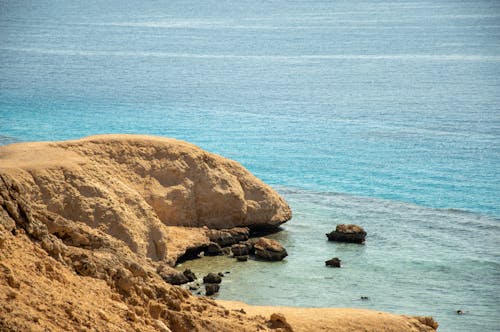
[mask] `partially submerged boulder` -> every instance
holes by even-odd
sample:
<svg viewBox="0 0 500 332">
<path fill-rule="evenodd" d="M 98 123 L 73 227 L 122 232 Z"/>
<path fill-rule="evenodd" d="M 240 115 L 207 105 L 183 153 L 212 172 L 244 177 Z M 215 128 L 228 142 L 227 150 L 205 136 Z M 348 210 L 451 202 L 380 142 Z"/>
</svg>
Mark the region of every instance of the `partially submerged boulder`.
<svg viewBox="0 0 500 332">
<path fill-rule="evenodd" d="M 325 261 L 325 265 L 327 266 L 339 268 L 341 267 L 341 260 L 337 257 L 336 257 L 329 260 Z"/>
<path fill-rule="evenodd" d="M 231 250 L 234 256 L 244 256 L 249 254 L 249 252 L 248 247 L 244 244 L 236 244 L 231 247 Z"/>
<path fill-rule="evenodd" d="M 213 242 L 210 242 L 204 251 L 206 256 L 213 256 L 222 255 L 222 250 L 221 246 L 217 243 Z"/>
<path fill-rule="evenodd" d="M 208 273 L 207 275 L 203 277 L 203 282 L 209 284 L 218 284 L 222 282 L 221 276 L 217 274 L 213 273 Z"/>
<path fill-rule="evenodd" d="M 206 293 L 205 294 L 206 296 L 210 296 L 213 295 L 219 291 L 220 287 L 220 285 L 215 283 L 209 283 L 205 284 L 205 289 Z"/>
<path fill-rule="evenodd" d="M 338 224 L 335 230 L 331 232 L 326 234 L 329 241 L 345 242 L 356 243 L 360 244 L 364 243 L 367 234 L 365 230 L 360 226 L 353 224 Z"/>
<path fill-rule="evenodd" d="M 183 272 L 184 276 L 186 276 L 186 278 L 187 278 L 189 282 L 191 282 L 195 280 L 196 280 L 196 275 L 189 269 L 185 269 Z"/>
<path fill-rule="evenodd" d="M 256 242 L 254 246 L 255 250 L 255 255 L 265 260 L 274 261 L 279 261 L 283 259 L 288 255 L 286 249 L 278 242 L 274 240 L 262 237 Z"/>
</svg>

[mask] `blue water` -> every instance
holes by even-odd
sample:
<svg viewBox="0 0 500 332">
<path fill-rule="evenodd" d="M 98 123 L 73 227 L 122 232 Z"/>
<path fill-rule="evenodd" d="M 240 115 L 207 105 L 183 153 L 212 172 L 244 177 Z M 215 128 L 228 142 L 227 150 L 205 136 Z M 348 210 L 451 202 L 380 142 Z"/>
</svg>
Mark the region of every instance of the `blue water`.
<svg viewBox="0 0 500 332">
<path fill-rule="evenodd" d="M 144 133 L 180 138 L 239 161 L 260 178 L 279 189 L 292 206 L 295 218 L 276 236 L 288 245 L 291 254 L 285 263 L 270 268 L 257 262 L 234 266 L 232 278 L 226 280 L 219 297 L 267 304 L 364 307 L 414 314 L 432 314 L 441 324 L 440 331 L 495 331 L 500 327 L 500 5 L 499 1 L 230 1 L 209 0 L 154 2 L 0 1 L 0 145 L 20 141 L 70 139 L 98 133 Z M 328 244 L 323 235 L 340 222 L 361 223 L 371 235 L 365 247 Z M 323 269 L 322 261 L 337 254 L 346 262 L 344 270 Z M 471 313 L 460 317 L 453 314 L 455 309 L 467 309 Z M 370 302 L 356 301 L 362 295 L 370 295 Z M 202 265 L 221 264 L 204 260 Z M 259 280 L 258 288 L 250 280 Z"/>
</svg>

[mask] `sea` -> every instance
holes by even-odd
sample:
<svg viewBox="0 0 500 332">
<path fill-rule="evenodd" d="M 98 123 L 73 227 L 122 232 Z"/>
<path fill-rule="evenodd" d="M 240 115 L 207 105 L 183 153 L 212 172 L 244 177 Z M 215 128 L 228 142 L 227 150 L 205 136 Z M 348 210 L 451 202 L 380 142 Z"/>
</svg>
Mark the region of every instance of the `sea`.
<svg viewBox="0 0 500 332">
<path fill-rule="evenodd" d="M 95 134 L 122 133 L 159 135 L 186 140 L 212 152 L 235 159 L 275 189 L 290 203 L 294 217 L 272 236 L 282 242 L 290 254 L 284 261 L 271 263 L 252 260 L 241 264 L 228 257 L 204 258 L 182 264 L 200 275 L 209 271 L 228 271 L 217 299 L 239 300 L 258 305 L 365 308 L 414 315 L 432 315 L 440 324 L 439 331 L 500 331 L 500 1 L 490 0 L 406 0 L 302 0 L 280 1 L 276 0 L 62 1 L 0 1 L 0 143 L 73 139 Z M 325 235 L 343 222 L 363 225 L 368 234 L 365 246 L 328 242 Z M 326 268 L 323 261 L 338 256 L 344 264 L 340 269 Z"/>
</svg>

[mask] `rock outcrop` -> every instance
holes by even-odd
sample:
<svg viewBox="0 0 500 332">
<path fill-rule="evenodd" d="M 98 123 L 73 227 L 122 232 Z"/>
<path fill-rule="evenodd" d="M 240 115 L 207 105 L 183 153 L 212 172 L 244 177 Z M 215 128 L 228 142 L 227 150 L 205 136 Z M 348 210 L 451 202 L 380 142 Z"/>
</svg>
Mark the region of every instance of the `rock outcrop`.
<svg viewBox="0 0 500 332">
<path fill-rule="evenodd" d="M 80 140 L 49 143 L 22 143 L 0 147 L 0 174 L 5 180 L 16 184 L 19 194 L 28 201 L 31 209 L 52 215 L 48 233 L 59 234 L 69 245 L 94 246 L 95 236 L 90 238 L 80 234 L 79 229 L 83 227 L 108 234 L 127 245 L 132 251 L 155 260 L 166 260 L 173 263 L 189 249 L 196 248 L 209 243 L 207 232 L 202 226 L 219 229 L 241 226 L 256 227 L 276 227 L 291 218 L 291 211 L 286 202 L 268 186 L 254 176 L 238 163 L 207 152 L 191 144 L 173 139 L 131 135 L 104 135 L 85 138 Z M 248 238 L 248 228 L 243 228 L 229 233 L 230 238 Z"/>
<path fill-rule="evenodd" d="M 206 248 L 210 242 L 208 227 L 229 228 L 234 226 L 255 227 L 274 227 L 290 218 L 291 214 L 287 204 L 275 193 L 238 164 L 203 151 L 190 144 L 162 138 L 111 135 L 57 143 L 24 143 L 0 148 L 0 331 L 159 331 L 271 331 L 271 318 L 252 316 L 238 310 L 231 310 L 208 298 L 192 296 L 188 291 L 169 283 L 182 283 L 196 278 L 188 271 L 182 273 L 171 267 L 180 257 Z M 422 331 L 425 324 L 412 318 L 412 324 Z"/>
<path fill-rule="evenodd" d="M 254 247 L 255 251 L 255 255 L 265 260 L 274 261 L 279 261 L 283 259 L 288 255 L 286 249 L 278 242 L 274 240 L 262 237 L 255 243 Z"/>
<path fill-rule="evenodd" d="M 360 244 L 364 243 L 367 234 L 363 228 L 357 225 L 351 224 L 338 224 L 335 230 L 327 234 L 326 235 L 329 241 L 345 242 L 356 243 Z"/>
</svg>

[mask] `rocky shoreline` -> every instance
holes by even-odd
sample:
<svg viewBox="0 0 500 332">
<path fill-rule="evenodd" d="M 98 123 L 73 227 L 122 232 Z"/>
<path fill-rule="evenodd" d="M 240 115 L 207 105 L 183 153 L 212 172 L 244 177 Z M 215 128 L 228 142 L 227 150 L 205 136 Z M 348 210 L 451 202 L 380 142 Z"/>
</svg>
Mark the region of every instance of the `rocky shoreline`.
<svg viewBox="0 0 500 332">
<path fill-rule="evenodd" d="M 0 295 L 0 306 L 3 311 L 0 317 L 0 331 L 229 331 L 302 331 L 315 317 L 310 308 L 304 310 L 302 322 L 294 321 L 295 313 L 290 312 L 291 322 L 287 321 L 286 309 L 277 308 L 268 314 L 248 314 L 252 307 L 231 307 L 204 297 L 194 297 L 189 291 L 170 284 L 197 279 L 188 271 L 180 272 L 174 268 L 175 264 L 205 252 L 216 254 L 230 250 L 241 258 L 252 252 L 264 259 L 283 259 L 287 253 L 271 240 L 248 240 L 250 230 L 274 229 L 291 218 L 291 209 L 279 195 L 236 162 L 206 152 L 193 145 L 175 140 L 155 137 L 128 135 L 103 135 L 73 141 L 12 144 L 0 148 Z M 384 314 L 381 320 L 376 314 L 366 322 L 371 330 L 433 331 L 437 326 L 432 319 Z M 329 323 L 341 327 L 366 314 L 353 310 L 350 316 L 335 316 L 336 309 L 329 309 Z M 216 292 L 217 286 L 210 286 L 210 292 Z"/>
</svg>

